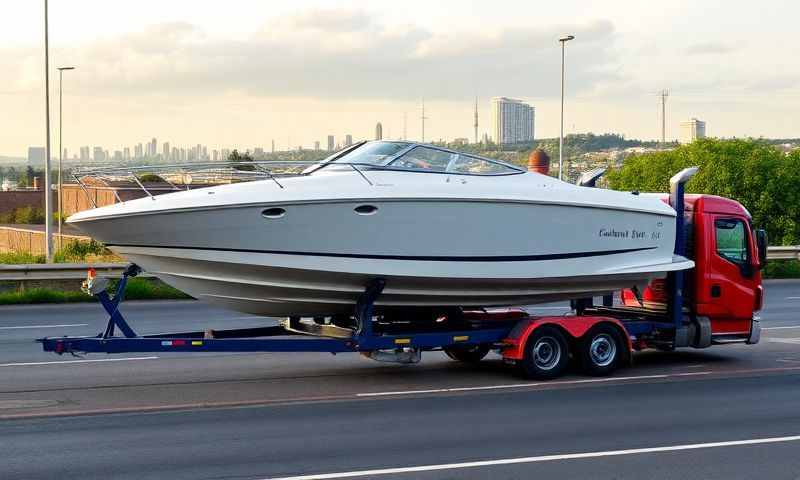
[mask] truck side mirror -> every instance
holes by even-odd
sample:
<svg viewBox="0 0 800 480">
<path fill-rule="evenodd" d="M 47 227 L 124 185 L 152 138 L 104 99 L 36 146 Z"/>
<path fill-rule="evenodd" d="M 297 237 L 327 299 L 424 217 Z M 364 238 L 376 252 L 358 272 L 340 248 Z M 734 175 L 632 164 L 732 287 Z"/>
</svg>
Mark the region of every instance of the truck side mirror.
<svg viewBox="0 0 800 480">
<path fill-rule="evenodd" d="M 758 252 L 758 265 L 759 269 L 763 269 L 767 265 L 767 260 L 768 240 L 766 231 L 763 229 L 759 229 L 755 231 L 756 237 L 756 241 Z"/>
</svg>

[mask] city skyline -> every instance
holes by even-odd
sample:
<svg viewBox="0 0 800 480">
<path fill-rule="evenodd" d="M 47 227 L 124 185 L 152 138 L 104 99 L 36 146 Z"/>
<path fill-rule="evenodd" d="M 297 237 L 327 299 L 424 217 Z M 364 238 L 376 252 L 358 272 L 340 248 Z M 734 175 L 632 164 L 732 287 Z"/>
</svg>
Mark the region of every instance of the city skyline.
<svg viewBox="0 0 800 480">
<path fill-rule="evenodd" d="M 126 145 L 155 131 L 179 144 L 191 144 L 194 137 L 224 148 L 267 143 L 273 137 L 290 148 L 324 139 L 332 125 L 347 125 L 355 139 L 374 137 L 374 118 L 380 118 L 385 132 L 407 131 L 410 139 L 421 138 L 418 113 L 423 96 L 431 119 L 426 122 L 426 139 L 473 137 L 474 99 L 506 95 L 537 106 L 537 137 L 557 136 L 559 37 L 564 31 L 577 36 L 567 49 L 565 132 L 618 132 L 630 138 L 655 139 L 660 135 L 657 91 L 669 88 L 667 138 L 679 137 L 679 121 L 700 112 L 720 137 L 796 137 L 793 117 L 800 100 L 793 92 L 800 82 L 800 67 L 785 59 L 793 58 L 791 28 L 781 28 L 800 7 L 768 1 L 760 8 L 761 26 L 753 26 L 747 11 L 708 1 L 700 11 L 683 0 L 655 6 L 626 1 L 602 6 L 567 0 L 556 9 L 543 10 L 525 2 L 503 2 L 503 8 L 478 2 L 429 4 L 412 0 L 410 5 L 359 5 L 345 0 L 332 9 L 329 3 L 314 1 L 256 3 L 232 0 L 231 8 L 200 4 L 191 10 L 146 0 L 133 5 L 110 5 L 94 0 L 51 4 L 51 67 L 74 65 L 79 68 L 64 77 L 64 143 L 73 150 L 87 144 Z M 26 1 L 0 20 L 0 62 L 6 79 L 0 93 L 5 115 L 0 120 L 0 155 L 23 156 L 28 146 L 43 144 L 41 4 Z M 488 102 L 480 101 L 478 118 L 491 119 Z M 159 10 L 158 23 L 148 12 Z M 427 15 L 411 15 L 422 8 Z"/>
</svg>

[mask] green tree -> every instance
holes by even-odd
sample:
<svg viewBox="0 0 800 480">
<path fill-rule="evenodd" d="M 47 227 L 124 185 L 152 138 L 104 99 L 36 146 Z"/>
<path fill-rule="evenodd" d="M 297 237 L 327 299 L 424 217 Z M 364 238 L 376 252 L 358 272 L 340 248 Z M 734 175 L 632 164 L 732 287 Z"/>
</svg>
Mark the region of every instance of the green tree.
<svg viewBox="0 0 800 480">
<path fill-rule="evenodd" d="M 656 192 L 666 192 L 669 188 L 669 178 L 682 169 L 691 166 L 700 166 L 699 172 L 687 185 L 687 192 L 712 194 L 735 199 L 747 208 L 753 216 L 753 223 L 766 229 L 773 245 L 791 245 L 800 243 L 800 151 L 786 155 L 764 141 L 749 139 L 720 140 L 712 139 L 704 139 L 667 151 L 628 156 L 623 167 L 608 174 L 610 188 L 621 190 L 632 190 Z"/>
</svg>

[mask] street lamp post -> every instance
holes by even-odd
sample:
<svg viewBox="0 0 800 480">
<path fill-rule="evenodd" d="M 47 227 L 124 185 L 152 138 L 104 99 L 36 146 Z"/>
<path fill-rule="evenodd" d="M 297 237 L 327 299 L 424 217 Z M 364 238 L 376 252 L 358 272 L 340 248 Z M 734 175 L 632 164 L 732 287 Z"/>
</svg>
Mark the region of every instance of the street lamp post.
<svg viewBox="0 0 800 480">
<path fill-rule="evenodd" d="M 52 263 L 53 259 L 52 242 L 52 196 L 50 162 L 50 125 L 49 92 L 49 52 L 48 29 L 48 1 L 44 0 L 45 67 L 45 90 L 46 114 L 45 119 L 46 135 L 44 177 L 44 184 L 45 228 L 45 255 L 47 263 Z"/>
<path fill-rule="evenodd" d="M 63 185 L 62 180 L 63 148 L 62 142 L 63 136 L 63 114 L 62 101 L 63 97 L 62 93 L 63 87 L 63 72 L 66 70 L 72 70 L 76 67 L 68 66 L 70 67 L 58 67 L 59 73 L 59 151 L 58 174 L 58 245 L 60 249 L 63 245 L 62 229 L 63 219 L 63 210 L 62 206 L 63 198 L 62 189 Z"/>
<path fill-rule="evenodd" d="M 576 38 L 572 35 L 567 35 L 560 38 L 559 39 L 562 48 L 561 69 L 561 108 L 560 125 L 559 148 L 559 180 L 563 180 L 563 148 L 564 114 L 564 93 L 565 71 L 565 43 Z"/>
</svg>

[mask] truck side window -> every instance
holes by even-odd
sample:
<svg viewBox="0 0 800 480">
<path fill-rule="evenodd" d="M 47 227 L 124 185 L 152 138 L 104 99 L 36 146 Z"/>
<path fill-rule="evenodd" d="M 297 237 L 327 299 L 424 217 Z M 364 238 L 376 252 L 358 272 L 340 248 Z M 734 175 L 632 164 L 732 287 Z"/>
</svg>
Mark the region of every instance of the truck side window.
<svg viewBox="0 0 800 480">
<path fill-rule="evenodd" d="M 746 232 L 746 227 L 743 221 L 736 219 L 717 219 L 715 222 L 716 244 L 716 250 L 719 255 L 727 260 L 737 264 L 747 264 L 749 261 L 748 240 Z"/>
</svg>

